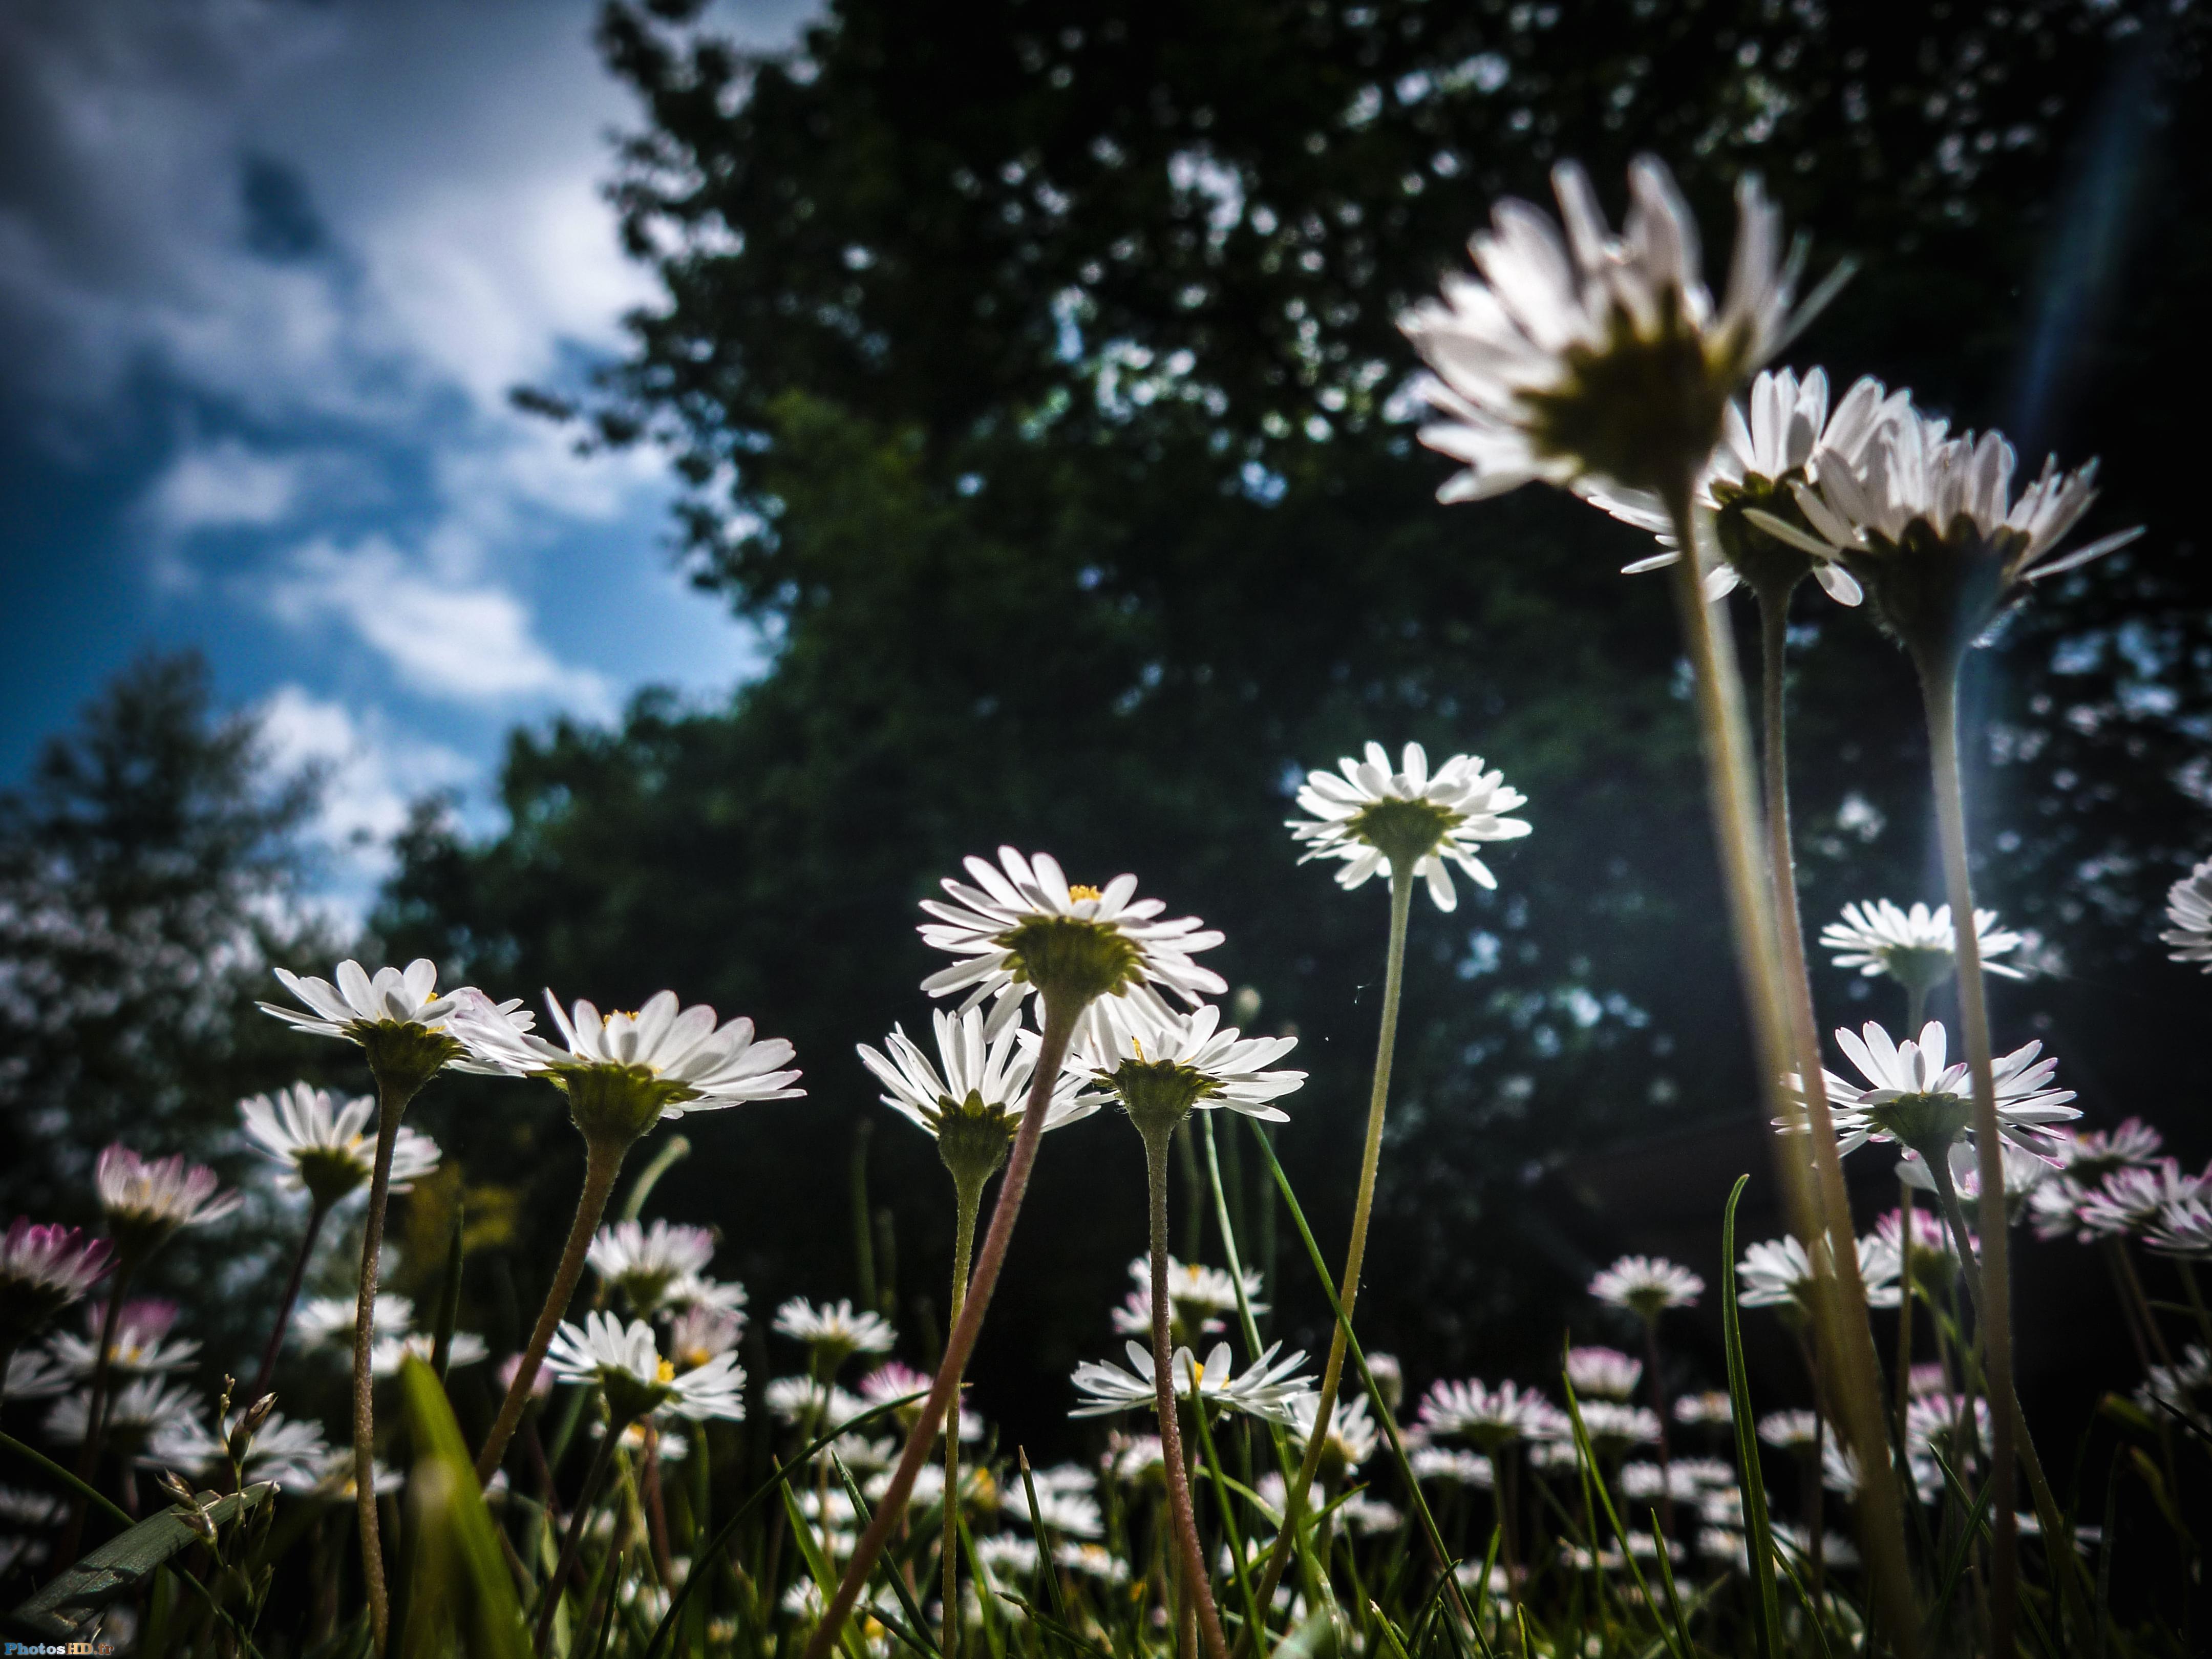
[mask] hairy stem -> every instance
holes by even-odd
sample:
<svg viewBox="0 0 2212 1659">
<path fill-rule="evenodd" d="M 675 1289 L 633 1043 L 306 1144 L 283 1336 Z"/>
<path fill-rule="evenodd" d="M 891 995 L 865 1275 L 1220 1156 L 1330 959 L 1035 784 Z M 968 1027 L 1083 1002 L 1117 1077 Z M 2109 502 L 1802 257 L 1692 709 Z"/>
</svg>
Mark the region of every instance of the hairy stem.
<svg viewBox="0 0 2212 1659">
<path fill-rule="evenodd" d="M 382 1560 L 374 1471 L 374 1378 L 371 1365 L 374 1334 L 374 1315 L 380 1269 L 380 1254 L 390 1193 L 390 1175 L 398 1128 L 413 1092 L 378 1079 L 379 1128 L 365 1220 L 353 1337 L 352 1425 L 358 1533 L 365 1589 L 371 1616 L 373 1655 L 382 1655 L 389 1639 L 389 1601 Z"/>
<path fill-rule="evenodd" d="M 947 1419 L 945 1437 L 945 1488 L 943 1534 L 940 1547 L 942 1563 L 942 1608 L 940 1651 L 945 1659 L 957 1659 L 959 1637 L 958 1558 L 957 1522 L 959 1465 L 959 1379 L 956 1378 L 953 1406 Z M 949 1293 L 949 1319 L 957 1325 L 963 1308 L 971 1267 L 975 1227 L 985 1178 L 956 1181 L 956 1233 L 953 1269 Z"/>
<path fill-rule="evenodd" d="M 2018 1546 L 2013 1460 L 2015 1442 L 2026 1438 L 2012 1407 L 2014 1372 L 2008 1280 L 2008 1245 L 2001 1132 L 1996 1106 L 1992 1049 L 1974 908 L 1957 738 L 1958 659 L 1954 657 L 1919 665 L 1929 739 L 1932 781 L 1947 893 L 1952 914 L 1960 1012 L 1973 1093 L 1976 1148 L 1980 1183 L 1981 1283 L 1978 1308 L 1993 1408 L 1991 1599 L 1990 1651 L 2002 1659 L 2012 1659 L 2018 1589 Z"/>
<path fill-rule="evenodd" d="M 1911 1389 L 1915 1287 L 1912 1267 L 1914 1206 L 1912 1188 L 1899 1178 L 1899 1297 L 1893 1385 L 1896 1443 L 1905 1444 Z"/>
<path fill-rule="evenodd" d="M 857 1546 L 835 1595 L 805 1650 L 805 1659 L 825 1659 L 905 1510 L 920 1466 L 927 1457 L 980 1333 L 1026 1191 L 1053 1089 L 1085 1004 L 1079 1000 L 1047 996 L 1039 1050 L 1021 1125 L 1016 1135 L 992 1217 L 960 1315 L 951 1323 L 939 1369 L 884 1493 Z"/>
<path fill-rule="evenodd" d="M 246 1398 L 249 1404 L 268 1393 L 289 1330 L 289 1326 L 304 1278 L 304 1274 L 330 1206 L 317 1200 L 312 1204 L 303 1236 L 279 1304 L 275 1323 L 252 1388 Z"/>
<path fill-rule="evenodd" d="M 585 1177 L 569 1233 L 552 1283 L 500 1412 L 477 1461 L 476 1472 L 480 1483 L 488 1483 L 497 1468 L 529 1403 L 533 1384 L 553 1337 L 573 1298 L 585 1266 L 588 1249 L 627 1152 L 627 1145 L 595 1139 L 588 1141 Z"/>
<path fill-rule="evenodd" d="M 1288 1485 L 1283 1524 L 1265 1566 L 1255 1597 L 1260 1607 L 1268 1607 L 1285 1571 L 1325 1442 L 1340 1389 L 1346 1352 L 1346 1332 L 1356 1303 L 1376 1185 L 1401 998 L 1404 960 L 1414 881 L 1410 869 L 1401 871 L 1394 860 L 1390 871 L 1390 910 L 1382 1004 L 1359 1181 L 1339 1300 L 1346 1319 L 1335 1327 L 1322 1379 L 1313 1430 L 1300 1464 Z M 1240 1636 L 1240 1650 L 1257 1635 Z"/>
<path fill-rule="evenodd" d="M 1158 1413 L 1171 1521 L 1177 1541 L 1187 1608 L 1194 1610 L 1199 1632 L 1212 1659 L 1227 1659 L 1227 1647 L 1212 1595 L 1204 1551 L 1199 1539 L 1178 1419 L 1171 1337 L 1168 1269 L 1169 1244 L 1168 1187 L 1173 1129 L 1151 1128 L 1144 1133 L 1148 1173 L 1151 1262 L 1152 1331 Z M 1194 1399 L 1194 1411 L 1204 1409 L 1201 1396 Z M 1199 1396 L 1198 1378 L 1194 1375 L 1194 1395 Z"/>
</svg>

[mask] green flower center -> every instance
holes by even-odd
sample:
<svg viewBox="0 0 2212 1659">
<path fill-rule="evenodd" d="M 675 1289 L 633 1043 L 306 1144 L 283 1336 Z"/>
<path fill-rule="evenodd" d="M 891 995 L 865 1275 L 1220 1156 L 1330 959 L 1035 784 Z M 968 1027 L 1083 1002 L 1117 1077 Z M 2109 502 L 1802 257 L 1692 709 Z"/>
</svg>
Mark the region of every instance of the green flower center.
<svg viewBox="0 0 2212 1659">
<path fill-rule="evenodd" d="M 1933 1168 L 1948 1156 L 1948 1149 L 1971 1125 L 1973 1108 L 1969 1097 L 1945 1093 L 1923 1093 L 1901 1096 L 1893 1101 L 1865 1109 L 1869 1120 L 1917 1154 Z"/>
<path fill-rule="evenodd" d="M 1847 567 L 1869 591 L 1877 620 L 1922 664 L 1948 663 L 1984 633 L 2002 609 L 2030 544 L 2021 532 L 2002 529 L 1986 538 L 1968 515 L 1960 514 L 1943 534 L 1921 518 L 1911 521 L 1896 543 L 1869 532 L 1867 546 L 1844 555 Z"/>
<path fill-rule="evenodd" d="M 315 1205 L 326 1209 L 359 1188 L 368 1179 L 372 1171 L 362 1164 L 356 1149 L 362 1144 L 358 1137 L 353 1147 L 316 1146 L 300 1150 L 295 1159 L 295 1170 Z"/>
<path fill-rule="evenodd" d="M 1540 454 L 1567 459 L 1632 488 L 1661 491 L 1677 488 L 1701 465 L 1717 441 L 1726 402 L 1749 367 L 1749 340 L 1737 332 L 1707 339 L 1684 323 L 1677 295 L 1660 295 L 1661 319 L 1655 335 L 1641 335 L 1626 312 L 1616 307 L 1609 319 L 1607 341 L 1600 347 L 1577 346 L 1565 354 L 1566 373 L 1559 386 L 1522 395 L 1531 444 Z"/>
<path fill-rule="evenodd" d="M 933 1118 L 940 1159 L 961 1191 L 977 1191 L 1004 1163 L 1020 1121 L 1018 1114 L 984 1102 L 978 1092 L 971 1090 L 963 1102 L 941 1097 Z"/>
<path fill-rule="evenodd" d="M 1382 853 L 1395 871 L 1409 872 L 1413 866 L 1436 849 L 1453 829 L 1464 821 L 1465 815 L 1424 799 L 1387 797 L 1363 806 L 1346 824 L 1353 836 Z"/>
<path fill-rule="evenodd" d="M 407 1097 L 416 1092 L 444 1066 L 465 1054 L 462 1045 L 447 1032 L 431 1030 L 415 1021 L 385 1020 L 374 1022 L 356 1022 L 346 1031 L 363 1048 L 371 1073 L 381 1088 Z"/>
<path fill-rule="evenodd" d="M 555 1069 L 550 1079 L 568 1096 L 572 1120 L 588 1144 L 610 1143 L 626 1146 L 651 1129 L 666 1107 L 699 1098 L 697 1092 L 686 1084 L 662 1078 L 647 1066 L 604 1062 Z"/>
<path fill-rule="evenodd" d="M 1171 1133 L 1199 1101 L 1220 1093 L 1216 1081 L 1194 1067 L 1170 1061 L 1139 1059 L 1124 1060 L 1112 1073 L 1100 1073 L 1100 1080 L 1113 1089 L 1139 1130 L 1146 1135 Z"/>
<path fill-rule="evenodd" d="M 1770 597 L 1786 596 L 1813 571 L 1813 556 L 1759 528 L 1746 517 L 1747 510 L 1756 508 L 1813 533 L 1788 485 L 1805 479 L 1802 469 L 1793 469 L 1776 480 L 1749 473 L 1740 485 L 1717 482 L 1711 489 L 1717 508 L 1715 517 L 1716 536 L 1723 555 L 1754 593 Z"/>
<path fill-rule="evenodd" d="M 1048 1000 L 1072 1000 L 1079 1006 L 1136 981 L 1141 976 L 1142 959 L 1136 945 L 1115 925 L 1060 916 L 1032 916 L 994 938 L 992 943 L 1010 952 L 1006 966 L 1015 981 L 1036 985 Z"/>
</svg>

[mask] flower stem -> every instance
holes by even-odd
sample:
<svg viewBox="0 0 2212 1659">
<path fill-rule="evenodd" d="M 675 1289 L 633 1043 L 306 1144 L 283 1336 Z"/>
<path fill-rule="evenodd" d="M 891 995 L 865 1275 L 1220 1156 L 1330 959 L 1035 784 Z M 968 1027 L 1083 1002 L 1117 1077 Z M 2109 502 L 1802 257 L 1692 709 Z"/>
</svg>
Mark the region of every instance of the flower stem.
<svg viewBox="0 0 2212 1659">
<path fill-rule="evenodd" d="M 371 1618 L 373 1656 L 384 1653 L 389 1638 L 389 1602 L 381 1555 L 374 1469 L 372 1352 L 374 1338 L 374 1312 L 380 1269 L 380 1254 L 390 1191 L 390 1176 L 397 1133 L 413 1091 L 378 1078 L 379 1127 L 364 1228 L 353 1339 L 352 1427 L 358 1531 L 365 1587 Z"/>
<path fill-rule="evenodd" d="M 991 1220 L 958 1318 L 952 1320 L 939 1371 L 892 1474 L 890 1483 L 857 1545 L 836 1592 L 805 1650 L 805 1659 L 825 1659 L 905 1510 L 919 1468 L 927 1456 L 971 1355 L 1004 1262 L 1036 1158 L 1051 1095 L 1085 1003 L 1080 999 L 1047 994 L 1039 1049 L 1023 1118 L 1012 1148 Z"/>
<path fill-rule="evenodd" d="M 957 1525 L 959 1459 L 959 1380 L 956 1378 L 956 1391 L 945 1435 L 945 1488 L 943 1530 L 940 1546 L 942 1562 L 942 1609 L 940 1650 L 945 1659 L 957 1659 L 959 1627 Z M 949 1292 L 949 1321 L 957 1325 L 964 1305 L 971 1266 L 975 1227 L 986 1176 L 956 1181 L 956 1233 L 953 1269 Z"/>
<path fill-rule="evenodd" d="M 1152 1330 L 1158 1413 L 1171 1520 L 1181 1559 L 1187 1605 L 1194 1610 L 1199 1630 L 1211 1659 L 1227 1659 L 1227 1648 L 1211 1592 L 1204 1551 L 1199 1540 L 1180 1427 L 1174 1374 L 1167 1263 L 1169 1257 L 1168 1186 L 1173 1128 L 1166 1126 L 1147 1127 L 1143 1135 L 1147 1158 L 1150 1224 Z"/>
<path fill-rule="evenodd" d="M 1912 1265 L 1915 1211 L 1912 1188 L 1900 1178 L 1899 1182 L 1899 1298 L 1895 1361 L 1894 1389 L 1895 1433 L 1898 1445 L 1905 1443 L 1912 1352 L 1915 1280 Z"/>
<path fill-rule="evenodd" d="M 568 1237 L 544 1303 L 499 1413 L 476 1463 L 478 1482 L 488 1483 L 497 1468 L 529 1402 L 533 1384 L 557 1327 L 568 1310 L 584 1268 L 588 1249 L 629 1146 L 610 1140 L 589 1139 L 585 1176 Z"/>
<path fill-rule="evenodd" d="M 275 1325 L 265 1349 L 254 1383 L 246 1398 L 247 1404 L 258 1400 L 268 1392 L 284 1342 L 307 1264 L 329 1210 L 329 1205 L 317 1200 L 312 1204 L 307 1224 L 277 1312 Z"/>
<path fill-rule="evenodd" d="M 541 1656 L 546 1652 L 555 1616 L 561 1601 L 563 1585 L 575 1564 L 587 1519 L 612 1467 L 616 1449 L 629 1424 L 611 1420 L 590 1463 L 567 1529 L 553 1573 L 546 1580 L 541 1596 L 533 1641 L 533 1650 Z"/>
<path fill-rule="evenodd" d="M 93 1373 L 89 1382 L 84 1439 L 79 1454 L 76 1480 L 87 1487 L 94 1485 L 106 1425 L 111 1371 L 110 1360 L 123 1304 L 137 1262 L 118 1259 L 103 1315 Z M 54 1559 L 64 1566 L 74 1562 L 78 1553 L 88 1511 L 82 1495 L 72 1504 L 68 1523 Z"/>
<path fill-rule="evenodd" d="M 1355 1309 L 1376 1185 L 1401 998 L 1404 962 L 1414 883 L 1410 867 L 1401 871 L 1395 860 L 1390 866 L 1390 906 L 1384 987 L 1363 1158 L 1339 1300 L 1345 1317 L 1335 1326 L 1322 1380 L 1313 1429 L 1299 1466 L 1288 1484 L 1283 1524 L 1267 1562 L 1256 1595 L 1260 1607 L 1270 1607 L 1302 1522 L 1306 1499 L 1318 1466 L 1340 1390 L 1346 1352 L 1346 1328 Z"/>
<path fill-rule="evenodd" d="M 1957 734 L 1958 657 L 1954 654 L 1919 664 L 1929 740 L 1932 782 L 1948 898 L 1952 915 L 1960 1012 L 1973 1092 L 1976 1147 L 1981 1189 L 1982 1279 L 1978 1306 L 1993 1407 L 1991 1601 L 1991 1652 L 2008 1658 L 2014 1650 L 2014 1631 L 2018 1589 L 2018 1548 L 2013 1462 L 2014 1442 L 2027 1437 L 2012 1408 L 2014 1369 L 2008 1286 L 2008 1248 L 2002 1135 L 1996 1108 L 1993 1059 L 1969 863 Z M 1948 1181 L 1948 1165 L 1937 1179 Z"/>
<path fill-rule="evenodd" d="M 1844 1413 L 1844 1427 L 1865 1470 L 1859 1519 L 1877 1616 L 1900 1656 L 1918 1652 L 1919 1621 L 1905 1547 L 1903 1513 L 1888 1459 L 1882 1397 L 1833 1129 L 1829 1117 L 1795 897 L 1781 713 L 1787 605 L 1761 597 L 1769 717 L 1766 852 L 1762 851 L 1740 672 L 1726 616 L 1706 596 L 1692 475 L 1663 492 L 1681 556 L 1671 566 L 1677 612 L 1690 665 L 1724 887 L 1761 1079 L 1775 1121 L 1810 1136 L 1811 1165 L 1800 1155 L 1800 1135 L 1786 1133 L 1777 1144 L 1777 1168 L 1794 1228 L 1807 1243 L 1814 1273 L 1814 1315 Z M 1783 1080 L 1795 1070 L 1805 1091 L 1802 1105 Z M 1826 1255 L 1811 1247 L 1824 1233 L 1838 1243 Z M 1777 909 L 1788 916 L 1786 938 Z"/>
</svg>

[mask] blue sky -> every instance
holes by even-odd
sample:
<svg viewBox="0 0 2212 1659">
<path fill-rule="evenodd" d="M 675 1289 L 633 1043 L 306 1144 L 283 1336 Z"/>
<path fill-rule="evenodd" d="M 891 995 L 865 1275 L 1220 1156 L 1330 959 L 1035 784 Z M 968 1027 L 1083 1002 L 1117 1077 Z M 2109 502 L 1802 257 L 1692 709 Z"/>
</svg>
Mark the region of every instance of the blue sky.
<svg viewBox="0 0 2212 1659">
<path fill-rule="evenodd" d="M 619 348 L 621 313 L 653 300 L 647 275 L 623 258 L 602 198 L 610 132 L 635 125 L 634 105 L 592 54 L 587 0 L 16 0 L 0 18 L 0 551 L 9 602 L 0 615 L 0 782 L 18 780 L 35 748 L 139 649 L 197 646 L 210 658 L 224 698 L 263 708 L 278 759 L 322 763 L 331 780 L 322 825 L 331 899 L 357 909 L 385 865 L 378 843 L 424 790 L 458 789 L 481 824 L 504 732 L 560 711 L 605 720 L 647 683 L 715 696 L 758 665 L 755 645 L 714 599 L 689 591 L 670 562 L 665 470 L 652 453 L 577 459 L 562 434 L 507 407 L 509 387 L 565 380 Z M 726 31 L 761 46 L 791 42 L 808 8 L 783 0 L 722 0 Z"/>
</svg>

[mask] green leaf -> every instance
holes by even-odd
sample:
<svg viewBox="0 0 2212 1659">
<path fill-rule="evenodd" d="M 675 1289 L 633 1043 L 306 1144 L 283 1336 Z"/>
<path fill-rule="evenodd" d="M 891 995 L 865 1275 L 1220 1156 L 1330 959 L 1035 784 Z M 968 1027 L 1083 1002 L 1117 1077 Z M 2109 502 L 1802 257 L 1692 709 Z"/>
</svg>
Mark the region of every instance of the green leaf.
<svg viewBox="0 0 2212 1659">
<path fill-rule="evenodd" d="M 202 1534 L 186 1522 L 186 1511 L 179 1504 L 147 1518 L 80 1559 L 15 1611 L 13 1623 L 46 1637 L 67 1640 L 86 1627 L 104 1607 L 130 1594 L 173 1556 L 201 1540 Z M 207 1522 L 220 1528 L 270 1498 L 276 1489 L 270 1483 L 258 1483 L 231 1495 L 200 1492 L 196 1500 Z"/>
<path fill-rule="evenodd" d="M 441 1659 L 456 1649 L 475 1659 L 531 1659 L 532 1642 L 471 1457 L 434 1369 L 418 1358 L 408 1358 L 398 1377 L 414 1456 L 405 1499 L 416 1544 L 406 1598 L 407 1620 L 395 1647 L 401 1659 Z"/>
<path fill-rule="evenodd" d="M 1722 1275 L 1723 1333 L 1733 1424 L 1745 1504 L 1750 1574 L 1757 1593 L 1760 1616 L 1761 1652 L 1770 1659 L 1781 1659 L 1784 1652 L 1774 1565 L 1773 1545 L 1743 1352 L 1735 1271 L 1735 1228 L 1737 1206 L 1749 1176 L 1741 1176 L 1730 1193 L 1723 1218 Z"/>
</svg>

